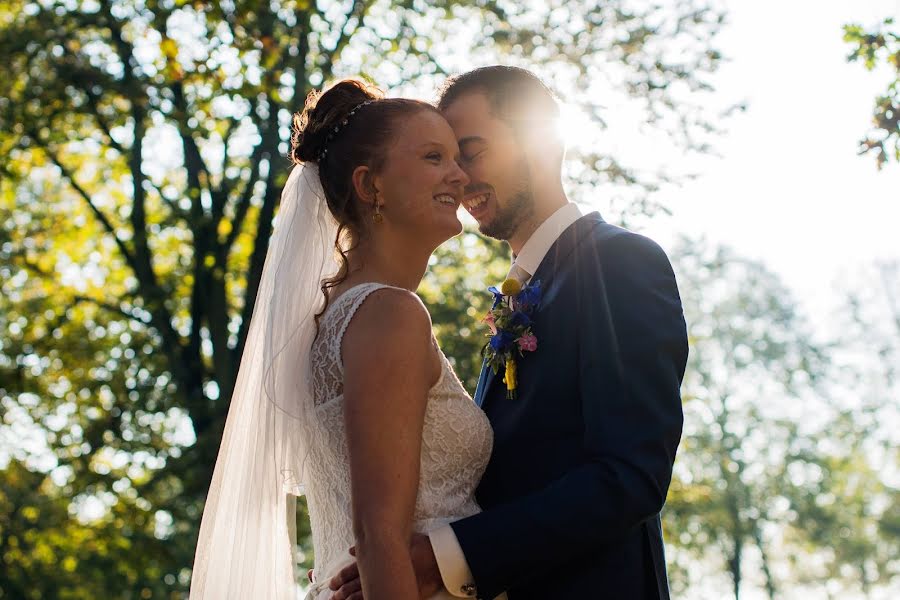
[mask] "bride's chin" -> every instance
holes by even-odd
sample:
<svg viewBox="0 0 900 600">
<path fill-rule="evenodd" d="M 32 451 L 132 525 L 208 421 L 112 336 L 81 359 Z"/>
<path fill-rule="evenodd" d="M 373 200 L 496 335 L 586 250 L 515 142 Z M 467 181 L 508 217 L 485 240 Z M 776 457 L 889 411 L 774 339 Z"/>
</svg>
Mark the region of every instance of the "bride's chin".
<svg viewBox="0 0 900 600">
<path fill-rule="evenodd" d="M 436 247 L 459 235 L 463 230 L 463 225 L 456 214 L 451 215 L 446 214 L 436 215 L 428 227 L 430 231 L 429 237 L 437 242 Z M 416 234 L 421 239 L 422 234 L 424 233 L 423 228 L 419 228 Z"/>
<path fill-rule="evenodd" d="M 454 219 L 455 222 L 451 228 L 451 232 L 447 239 L 458 236 L 463 230 L 463 226 L 461 221 L 457 218 Z"/>
<path fill-rule="evenodd" d="M 444 229 L 440 237 L 440 241 L 435 248 L 435 250 L 442 245 L 461 234 L 463 230 L 461 223 L 458 228 L 450 229 Z"/>
</svg>

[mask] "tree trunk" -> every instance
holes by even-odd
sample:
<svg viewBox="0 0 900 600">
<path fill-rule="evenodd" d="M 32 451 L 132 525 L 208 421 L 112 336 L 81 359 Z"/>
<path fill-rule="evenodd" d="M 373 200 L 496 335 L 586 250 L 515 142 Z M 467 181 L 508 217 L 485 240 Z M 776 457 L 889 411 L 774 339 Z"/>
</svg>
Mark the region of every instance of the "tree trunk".
<svg viewBox="0 0 900 600">
<path fill-rule="evenodd" d="M 734 544 L 732 556 L 729 560 L 729 570 L 733 583 L 733 590 L 734 600 L 739 600 L 741 580 L 741 569 L 743 542 L 739 535 L 734 537 Z"/>
<path fill-rule="evenodd" d="M 762 569 L 765 577 L 765 584 L 767 593 L 770 600 L 775 600 L 777 591 L 773 575 L 771 571 L 769 557 L 766 551 L 764 540 L 763 540 L 760 526 L 758 521 L 754 521 L 752 524 L 754 540 L 761 554 Z"/>
</svg>

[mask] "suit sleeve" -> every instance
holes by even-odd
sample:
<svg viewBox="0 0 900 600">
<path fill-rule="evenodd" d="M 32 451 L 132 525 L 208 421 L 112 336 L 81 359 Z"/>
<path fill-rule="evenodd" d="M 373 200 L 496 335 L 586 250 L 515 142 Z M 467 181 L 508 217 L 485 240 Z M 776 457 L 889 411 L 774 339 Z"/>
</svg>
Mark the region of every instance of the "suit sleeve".
<svg viewBox="0 0 900 600">
<path fill-rule="evenodd" d="M 505 590 L 525 584 L 551 569 L 576 559 L 600 545 L 612 544 L 661 511 L 666 497 L 683 422 L 680 389 L 687 357 L 686 328 L 674 274 L 665 253 L 651 240 L 628 232 L 575 249 L 573 282 L 578 323 L 577 368 L 584 423 L 584 461 L 545 488 L 509 503 L 451 524 L 470 567 L 481 598 L 491 598 Z"/>
</svg>

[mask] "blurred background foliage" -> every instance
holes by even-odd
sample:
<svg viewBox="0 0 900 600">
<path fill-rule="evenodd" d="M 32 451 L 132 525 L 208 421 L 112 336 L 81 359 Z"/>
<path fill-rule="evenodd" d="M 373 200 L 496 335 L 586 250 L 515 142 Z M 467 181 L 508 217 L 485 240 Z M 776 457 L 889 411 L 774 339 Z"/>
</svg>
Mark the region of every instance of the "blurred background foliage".
<svg viewBox="0 0 900 600">
<path fill-rule="evenodd" d="M 851 45 L 850 61 L 862 63 L 867 70 L 871 71 L 880 65 L 885 65 L 894 72 L 894 79 L 889 82 L 886 91 L 876 98 L 873 113 L 873 125 L 872 132 L 860 142 L 860 154 L 873 153 L 880 168 L 888 161 L 900 161 L 900 30 L 893 17 L 889 17 L 876 27 L 868 29 L 859 24 L 849 24 L 844 27 L 844 41 Z"/>
<path fill-rule="evenodd" d="M 600 98 L 615 93 L 635 101 L 647 125 L 686 153 L 709 153 L 729 111 L 709 111 L 710 78 L 723 59 L 714 42 L 725 18 L 721 10 L 698 0 L 516 3 L 500 1 L 266 1 L 0 1 L 0 325 L 0 598 L 185 598 L 200 519 L 280 194 L 286 175 L 290 117 L 310 90 L 341 76 L 362 75 L 389 89 L 433 90 L 448 73 L 500 61 L 532 67 L 600 128 L 605 126 Z M 736 598 L 749 584 L 775 598 L 790 590 L 827 592 L 827 597 L 897 588 L 900 516 L 895 475 L 878 467 L 898 463 L 897 437 L 882 424 L 896 422 L 900 279 L 897 265 L 872 265 L 882 286 L 848 286 L 843 339 L 818 339 L 784 286 L 766 267 L 699 240 L 684 240 L 672 252 L 690 326 L 692 358 L 684 388 L 686 429 L 665 516 L 672 583 L 677 597 L 711 587 Z M 440 248 L 419 291 L 431 310 L 439 340 L 470 392 L 477 382 L 488 286 L 504 276 L 509 261 L 505 247 L 469 231 Z M 572 150 L 567 165 L 570 191 L 578 201 L 612 189 L 619 200 L 608 221 L 637 224 L 667 209 L 652 192 L 689 174 L 633 169 L 610 150 Z M 880 162 L 897 156 L 896 83 L 877 101 L 875 143 L 864 142 Z M 898 60 L 889 21 L 875 34 L 849 25 L 846 38 L 863 61 Z M 303 503 L 298 516 L 306 567 L 313 561 Z"/>
</svg>

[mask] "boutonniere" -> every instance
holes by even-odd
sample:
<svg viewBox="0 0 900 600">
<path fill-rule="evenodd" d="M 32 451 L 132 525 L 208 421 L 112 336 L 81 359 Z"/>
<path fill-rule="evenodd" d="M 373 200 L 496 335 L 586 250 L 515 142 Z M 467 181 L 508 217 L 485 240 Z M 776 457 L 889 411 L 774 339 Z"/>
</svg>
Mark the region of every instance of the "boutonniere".
<svg viewBox="0 0 900 600">
<path fill-rule="evenodd" d="M 496 375 L 502 365 L 505 369 L 504 380 L 507 390 L 507 398 L 515 398 L 517 387 L 517 371 L 516 358 L 523 356 L 525 352 L 534 352 L 537 348 L 537 340 L 532 331 L 532 316 L 541 299 L 540 280 L 523 286 L 517 279 L 506 279 L 499 289 L 493 286 L 487 289 L 494 295 L 492 308 L 482 320 L 490 327 L 489 340 L 482 350 L 482 354 Z"/>
</svg>

